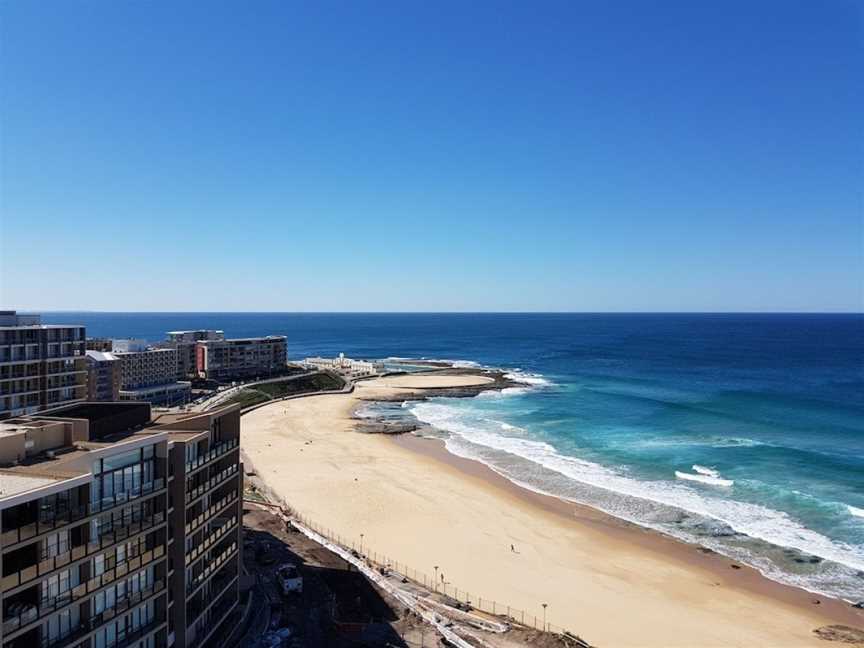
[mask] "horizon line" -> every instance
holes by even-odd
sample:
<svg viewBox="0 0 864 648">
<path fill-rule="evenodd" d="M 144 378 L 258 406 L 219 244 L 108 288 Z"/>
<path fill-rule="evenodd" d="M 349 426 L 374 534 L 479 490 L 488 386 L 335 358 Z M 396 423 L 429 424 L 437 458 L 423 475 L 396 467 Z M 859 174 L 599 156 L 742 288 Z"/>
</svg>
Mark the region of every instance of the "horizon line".
<svg viewBox="0 0 864 648">
<path fill-rule="evenodd" d="M 313 315 L 473 315 L 481 314 L 496 315 L 638 315 L 864 315 L 864 310 L 802 311 L 791 310 L 783 311 L 729 310 L 706 311 L 668 310 L 638 310 L 634 311 L 612 310 L 535 310 L 513 311 L 482 310 L 474 311 L 467 310 L 425 311 L 420 310 L 412 311 L 387 310 L 377 311 L 314 311 L 299 310 L 295 311 L 245 310 L 228 311 L 208 310 L 175 311 L 167 310 L 108 310 L 86 309 L 29 309 L 0 309 L 1 310 L 13 310 L 22 314 L 61 314 L 68 313 L 121 314 L 210 315 L 248 314 Z"/>
</svg>

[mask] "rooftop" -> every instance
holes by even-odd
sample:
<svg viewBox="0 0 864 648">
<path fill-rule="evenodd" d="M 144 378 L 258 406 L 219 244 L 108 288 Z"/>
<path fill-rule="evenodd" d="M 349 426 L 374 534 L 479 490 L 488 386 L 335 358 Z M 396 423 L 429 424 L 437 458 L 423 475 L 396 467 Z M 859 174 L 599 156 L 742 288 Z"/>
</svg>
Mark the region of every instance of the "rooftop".
<svg viewBox="0 0 864 648">
<path fill-rule="evenodd" d="M 4 470 L 0 470 L 0 498 L 5 498 L 49 485 L 64 478 L 42 475 L 26 474 Z"/>
<path fill-rule="evenodd" d="M 112 352 L 104 352 L 91 350 L 87 350 L 86 353 L 87 357 L 92 359 L 98 362 L 115 361 L 118 359 Z"/>
</svg>

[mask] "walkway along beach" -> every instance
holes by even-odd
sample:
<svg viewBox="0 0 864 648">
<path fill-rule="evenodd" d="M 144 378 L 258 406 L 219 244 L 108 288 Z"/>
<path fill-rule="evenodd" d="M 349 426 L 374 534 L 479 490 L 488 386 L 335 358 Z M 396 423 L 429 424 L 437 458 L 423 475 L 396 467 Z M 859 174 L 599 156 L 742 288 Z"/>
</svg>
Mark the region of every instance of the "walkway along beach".
<svg viewBox="0 0 864 648">
<path fill-rule="evenodd" d="M 387 377 L 358 383 L 352 393 L 313 396 L 268 404 L 244 416 L 243 449 L 248 465 L 286 504 L 348 542 L 389 557 L 477 597 L 499 600 L 540 617 L 545 612 L 549 622 L 578 634 L 598 646 L 826 646 L 812 631 L 831 624 L 864 627 L 864 613 L 846 604 L 773 582 L 723 557 L 625 523 L 597 511 L 519 488 L 482 464 L 450 455 L 440 442 L 409 435 L 395 436 L 356 433 L 353 412 L 365 399 L 393 399 L 419 391 L 486 383 L 486 376 Z"/>
</svg>

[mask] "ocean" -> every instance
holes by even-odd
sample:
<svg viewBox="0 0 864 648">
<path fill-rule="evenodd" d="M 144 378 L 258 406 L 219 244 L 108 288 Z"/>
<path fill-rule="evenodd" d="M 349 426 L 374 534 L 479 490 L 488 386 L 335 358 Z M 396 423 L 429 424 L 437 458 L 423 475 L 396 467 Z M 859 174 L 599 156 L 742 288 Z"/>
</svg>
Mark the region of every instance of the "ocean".
<svg viewBox="0 0 864 648">
<path fill-rule="evenodd" d="M 440 398 L 422 402 L 377 405 L 371 413 L 411 418 L 427 423 L 452 453 L 482 461 L 510 480 L 532 489 L 590 505 L 618 517 L 703 546 L 753 566 L 772 579 L 851 601 L 864 600 L 864 315 L 728 314 L 412 314 L 48 313 L 44 322 L 84 324 L 90 336 L 163 338 L 165 331 L 194 328 L 222 328 L 228 337 L 287 334 L 290 359 L 344 352 L 350 357 L 446 359 L 508 370 L 528 386 L 466 399 Z"/>
</svg>

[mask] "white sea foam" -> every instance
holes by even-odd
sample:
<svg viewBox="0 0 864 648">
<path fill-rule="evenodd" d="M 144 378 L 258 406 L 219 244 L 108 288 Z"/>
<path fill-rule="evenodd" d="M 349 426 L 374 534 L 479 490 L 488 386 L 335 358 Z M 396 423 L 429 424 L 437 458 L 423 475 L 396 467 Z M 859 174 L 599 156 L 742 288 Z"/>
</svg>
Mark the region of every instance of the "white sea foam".
<svg viewBox="0 0 864 648">
<path fill-rule="evenodd" d="M 864 509 L 858 508 L 847 504 L 848 511 L 852 516 L 864 518 Z"/>
<path fill-rule="evenodd" d="M 536 386 L 548 386 L 552 384 L 550 381 L 539 374 L 520 371 L 522 370 L 513 370 L 505 374 L 505 378 L 521 383 Z"/>
<path fill-rule="evenodd" d="M 856 570 L 864 570 L 864 550 L 838 542 L 805 527 L 786 513 L 763 506 L 702 493 L 686 484 L 672 480 L 643 481 L 629 476 L 623 470 L 609 468 L 593 462 L 561 454 L 551 445 L 542 441 L 508 436 L 476 425 L 462 410 L 433 401 L 412 404 L 411 411 L 419 420 L 451 434 L 446 441 L 448 449 L 456 454 L 481 461 L 513 480 L 525 485 L 525 480 L 498 467 L 480 452 L 478 446 L 502 452 L 526 460 L 578 482 L 618 494 L 672 507 L 724 523 L 734 531 L 769 543 L 826 559 Z M 610 513 L 637 523 L 645 523 L 636 516 L 625 510 L 603 509 Z M 668 528 L 652 527 L 669 532 Z M 526 465 L 526 475 L 531 474 Z"/>
<path fill-rule="evenodd" d="M 718 478 L 720 476 L 718 471 L 714 469 L 699 465 L 700 464 L 695 464 L 691 466 L 693 471 L 702 475 Z"/>
<path fill-rule="evenodd" d="M 746 438 L 739 438 L 731 437 L 729 438 L 721 438 L 711 443 L 711 446 L 716 448 L 731 447 L 753 447 L 767 445 L 766 443 Z"/>
<path fill-rule="evenodd" d="M 735 481 L 702 474 L 692 474 L 679 471 L 675 471 L 676 478 L 684 480 L 697 482 L 717 486 L 728 487 L 733 485 Z"/>
</svg>

